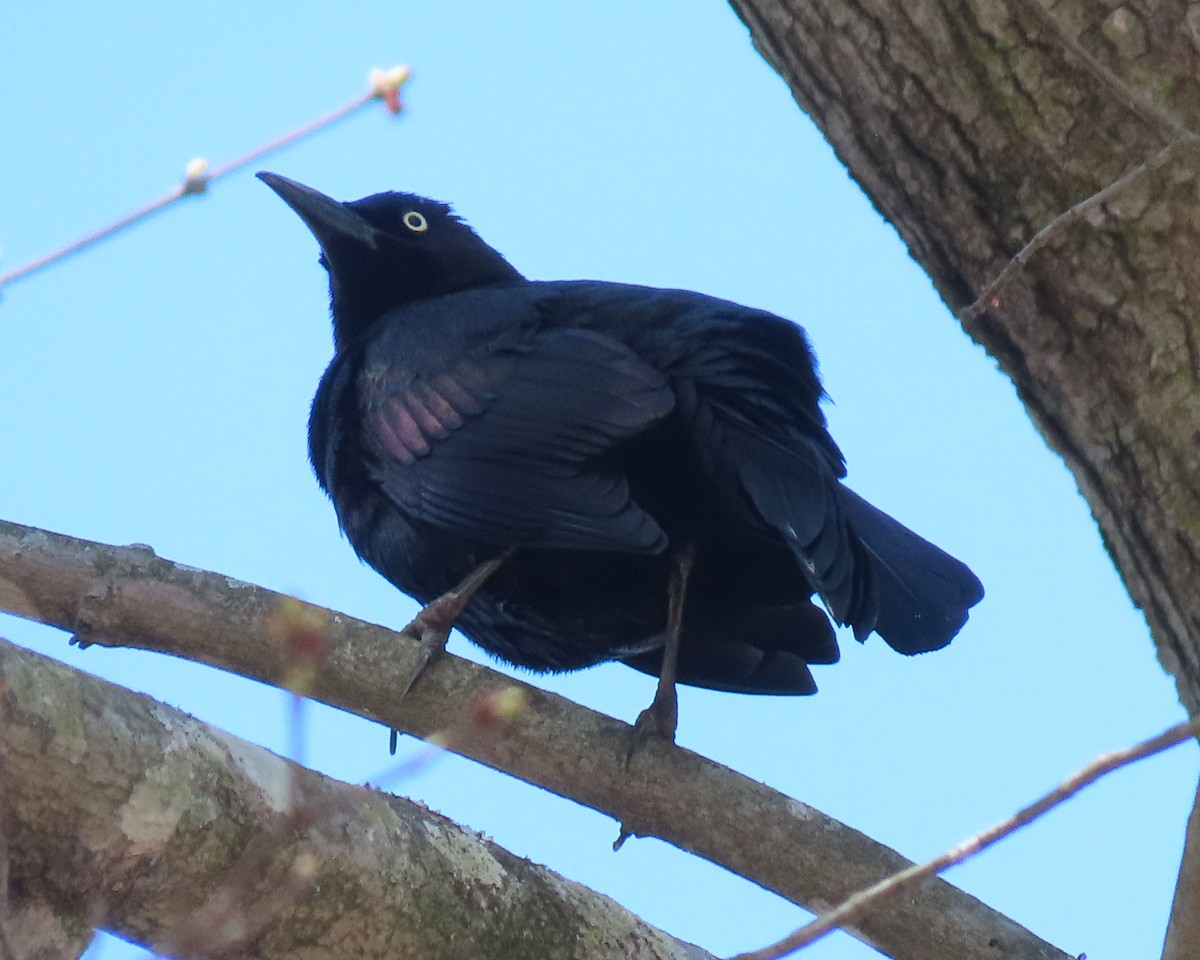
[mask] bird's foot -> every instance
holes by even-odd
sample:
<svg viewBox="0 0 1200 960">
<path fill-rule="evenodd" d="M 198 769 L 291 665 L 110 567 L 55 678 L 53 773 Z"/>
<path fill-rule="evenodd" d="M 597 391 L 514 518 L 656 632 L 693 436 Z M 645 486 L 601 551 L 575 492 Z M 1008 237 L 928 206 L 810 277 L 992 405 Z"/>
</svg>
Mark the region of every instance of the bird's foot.
<svg viewBox="0 0 1200 960">
<path fill-rule="evenodd" d="M 669 593 L 667 628 L 663 643 L 663 656 L 655 695 L 650 705 L 640 713 L 635 723 L 625 758 L 625 769 L 629 769 L 635 750 L 652 738 L 674 743 L 678 717 L 678 699 L 675 684 L 686 586 L 695 560 L 695 548 L 687 544 L 675 555 Z"/>
<path fill-rule="evenodd" d="M 420 677 L 437 656 L 444 652 L 450 632 L 465 603 L 452 591 L 436 599 L 424 607 L 417 616 L 400 633 L 414 639 L 420 644 L 413 671 L 401 694 L 402 698 L 410 692 Z"/>
<path fill-rule="evenodd" d="M 401 693 L 402 697 L 408 694 L 432 661 L 444 651 L 451 631 L 463 610 L 479 588 L 513 551 L 509 549 L 499 556 L 481 564 L 473 570 L 456 586 L 427 604 L 411 622 L 400 633 L 417 640 L 420 646 L 412 675 Z"/>
<path fill-rule="evenodd" d="M 639 714 L 635 722 L 626 753 L 625 766 L 628 771 L 635 752 L 643 745 L 652 740 L 657 739 L 673 744 L 677 727 L 678 711 L 677 697 L 673 685 L 666 687 L 660 687 L 651 704 Z"/>
</svg>

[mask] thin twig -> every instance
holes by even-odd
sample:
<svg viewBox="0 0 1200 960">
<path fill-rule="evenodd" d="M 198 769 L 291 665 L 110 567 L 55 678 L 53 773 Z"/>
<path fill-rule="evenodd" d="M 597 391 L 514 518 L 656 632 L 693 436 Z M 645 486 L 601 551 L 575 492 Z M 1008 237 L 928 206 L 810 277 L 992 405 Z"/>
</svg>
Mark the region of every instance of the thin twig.
<svg viewBox="0 0 1200 960">
<path fill-rule="evenodd" d="M 1191 129 L 1182 119 L 1156 101 L 1149 98 L 1133 87 L 1093 56 L 1050 10 L 1044 8 L 1035 0 L 1022 0 L 1022 6 L 1051 30 L 1087 72 L 1102 84 L 1128 109 L 1170 139 L 1166 146 L 1148 160 L 1130 170 L 1116 181 L 1060 214 L 1039 230 L 987 285 L 972 304 L 957 311 L 958 318 L 965 324 L 976 319 L 987 310 L 999 307 L 1001 302 L 995 294 L 1014 272 L 1021 267 L 1054 235 L 1135 181 L 1160 168 L 1182 147 L 1194 145 L 1200 140 L 1200 133 Z"/>
<path fill-rule="evenodd" d="M 731 960 L 777 960 L 817 940 L 861 914 L 865 909 L 920 883 L 973 856 L 1047 813 L 1105 775 L 1142 759 L 1152 756 L 1200 735 L 1200 721 L 1185 721 L 1133 746 L 1100 756 L 1039 799 L 1005 820 L 974 836 L 930 861 L 907 868 L 852 896 L 836 907 L 774 944 L 756 951 L 738 955 Z"/>
<path fill-rule="evenodd" d="M 187 164 L 183 181 L 164 196 L 66 245 L 0 275 L 0 289 L 12 281 L 29 276 L 109 237 L 187 197 L 205 193 L 211 183 L 256 161 L 265 155 L 321 130 L 348 116 L 373 100 L 382 100 L 390 113 L 396 115 L 403 109 L 398 92 L 412 74 L 407 66 L 397 66 L 388 71 L 374 69 L 369 73 L 369 90 L 343 106 L 320 118 L 209 171 L 205 160 L 195 158 Z"/>
<path fill-rule="evenodd" d="M 971 304 L 958 310 L 957 315 L 961 322 L 968 324 L 988 310 L 998 308 L 1001 302 L 997 292 L 1016 270 L 1020 268 L 1054 236 L 1098 206 L 1106 202 L 1135 181 L 1161 168 L 1182 148 L 1200 143 L 1200 135 L 1188 132 L 1182 137 L 1169 143 L 1149 159 L 1133 168 L 1113 182 L 1057 216 L 1039 230 L 984 288 L 976 300 Z"/>
</svg>

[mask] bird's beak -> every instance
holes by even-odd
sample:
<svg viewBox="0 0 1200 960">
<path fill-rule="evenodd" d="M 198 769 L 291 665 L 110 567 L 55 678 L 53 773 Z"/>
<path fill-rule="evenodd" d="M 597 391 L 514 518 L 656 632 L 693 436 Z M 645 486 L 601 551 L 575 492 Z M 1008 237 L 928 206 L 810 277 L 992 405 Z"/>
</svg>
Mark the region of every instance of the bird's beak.
<svg viewBox="0 0 1200 960">
<path fill-rule="evenodd" d="M 303 220 L 327 254 L 349 240 L 375 249 L 377 245 L 376 229 L 360 216 L 342 203 L 305 185 L 271 172 L 261 171 L 255 175 L 267 185 Z"/>
</svg>

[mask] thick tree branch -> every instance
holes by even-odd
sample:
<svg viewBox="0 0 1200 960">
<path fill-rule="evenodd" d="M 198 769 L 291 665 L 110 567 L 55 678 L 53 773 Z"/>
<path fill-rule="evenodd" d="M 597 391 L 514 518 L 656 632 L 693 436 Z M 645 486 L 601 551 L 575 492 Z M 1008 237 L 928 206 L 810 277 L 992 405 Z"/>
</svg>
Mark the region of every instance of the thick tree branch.
<svg viewBox="0 0 1200 960">
<path fill-rule="evenodd" d="M 16 893 L 10 891 L 6 928 L 14 955 L 20 960 L 76 960 L 83 955 L 91 943 L 94 929 L 93 921 L 80 906 L 39 896 L 31 896 L 23 891 Z M 15 888 L 24 886 L 22 877 L 13 877 Z"/>
<path fill-rule="evenodd" d="M 1200 942 L 1200 787 L 1187 826 L 1185 845 L 1162 956 L 1162 960 L 1191 960 L 1196 956 L 1197 946 Z"/>
<path fill-rule="evenodd" d="M 0 641 L 0 672 L 4 679 L 0 746 L 5 762 L 5 811 L 12 826 L 11 874 L 26 887 L 93 917 L 97 925 L 173 956 L 340 957 L 369 960 L 406 956 L 442 960 L 550 955 L 578 960 L 703 960 L 711 955 L 657 931 L 611 901 L 510 853 L 410 801 L 324 778 L 152 700 Z"/>
<path fill-rule="evenodd" d="M 635 835 L 655 836 L 719 864 L 817 913 L 911 864 L 904 857 L 813 809 L 681 748 L 649 744 L 627 773 L 622 762 L 629 726 L 450 655 L 434 664 L 408 698 L 396 696 L 412 669 L 417 645 L 388 630 L 333 613 L 329 628 L 329 654 L 311 687 L 314 698 L 424 738 L 458 722 L 478 696 L 508 685 L 523 687 L 529 704 L 517 723 L 500 735 L 454 745 L 458 752 L 614 817 Z M 160 559 L 145 547 L 108 547 L 0 521 L 0 609 L 71 631 L 86 642 L 151 649 L 209 664 L 269 683 L 278 683 L 286 665 L 272 626 L 284 597 L 276 593 Z M 917 890 L 908 903 L 885 904 L 864 914 L 848 930 L 887 954 L 911 960 L 1025 958 L 1064 958 L 1068 956 L 943 880 L 934 880 Z"/>
</svg>

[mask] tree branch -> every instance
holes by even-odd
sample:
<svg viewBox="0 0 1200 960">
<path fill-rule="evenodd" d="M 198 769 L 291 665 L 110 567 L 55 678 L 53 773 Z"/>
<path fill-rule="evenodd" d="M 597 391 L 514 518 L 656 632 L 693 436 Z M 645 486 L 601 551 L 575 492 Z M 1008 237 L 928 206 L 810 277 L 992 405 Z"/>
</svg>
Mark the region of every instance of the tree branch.
<svg viewBox="0 0 1200 960">
<path fill-rule="evenodd" d="M 95 917 L 98 925 L 174 957 L 253 956 L 267 960 L 319 955 L 371 960 L 413 955 L 431 960 L 556 955 L 581 960 L 712 960 L 709 954 L 657 931 L 610 900 L 470 834 L 411 801 L 325 778 L 150 699 L 0 641 L 0 671 L 6 681 L 0 707 L 0 746 L 7 766 L 6 809 L 13 824 L 11 858 L 14 878 Z"/>
<path fill-rule="evenodd" d="M 648 744 L 628 773 L 622 762 L 629 726 L 449 654 L 437 661 L 407 698 L 395 695 L 411 672 L 417 644 L 393 632 L 334 613 L 329 619 L 328 654 L 310 687 L 313 698 L 426 739 L 461 719 L 472 701 L 500 687 L 519 686 L 529 701 L 519 720 L 500 735 L 453 745 L 464 755 L 616 818 L 632 835 L 655 836 L 720 865 L 815 912 L 911 865 L 903 856 L 817 811 L 688 751 L 664 744 Z M 0 609 L 74 632 L 81 642 L 157 650 L 276 684 L 285 671 L 284 655 L 271 625 L 285 597 L 267 590 L 163 560 L 146 547 L 110 547 L 0 521 Z M 885 904 L 864 914 L 847 930 L 889 955 L 912 960 L 938 960 L 949 952 L 961 960 L 995 960 L 994 943 L 1005 943 L 1007 957 L 1064 959 L 1068 956 L 946 882 L 936 879 L 915 892 L 910 902 Z"/>
<path fill-rule="evenodd" d="M 1200 786 L 1187 826 L 1185 845 L 1164 945 L 1162 960 L 1192 960 L 1200 943 Z"/>
<path fill-rule="evenodd" d="M 1200 732 L 1200 721 L 1180 723 L 1157 735 L 1128 748 L 1110 752 L 1098 758 L 1040 798 L 999 823 L 971 837 L 935 858 L 900 872 L 863 891 L 772 945 L 732 958 L 732 960 L 779 960 L 846 924 L 870 906 L 906 891 L 951 867 L 960 864 L 1041 817 L 1105 775 L 1195 738 Z M 1197 940 L 1191 940 L 1189 949 L 1194 949 Z"/>
</svg>

